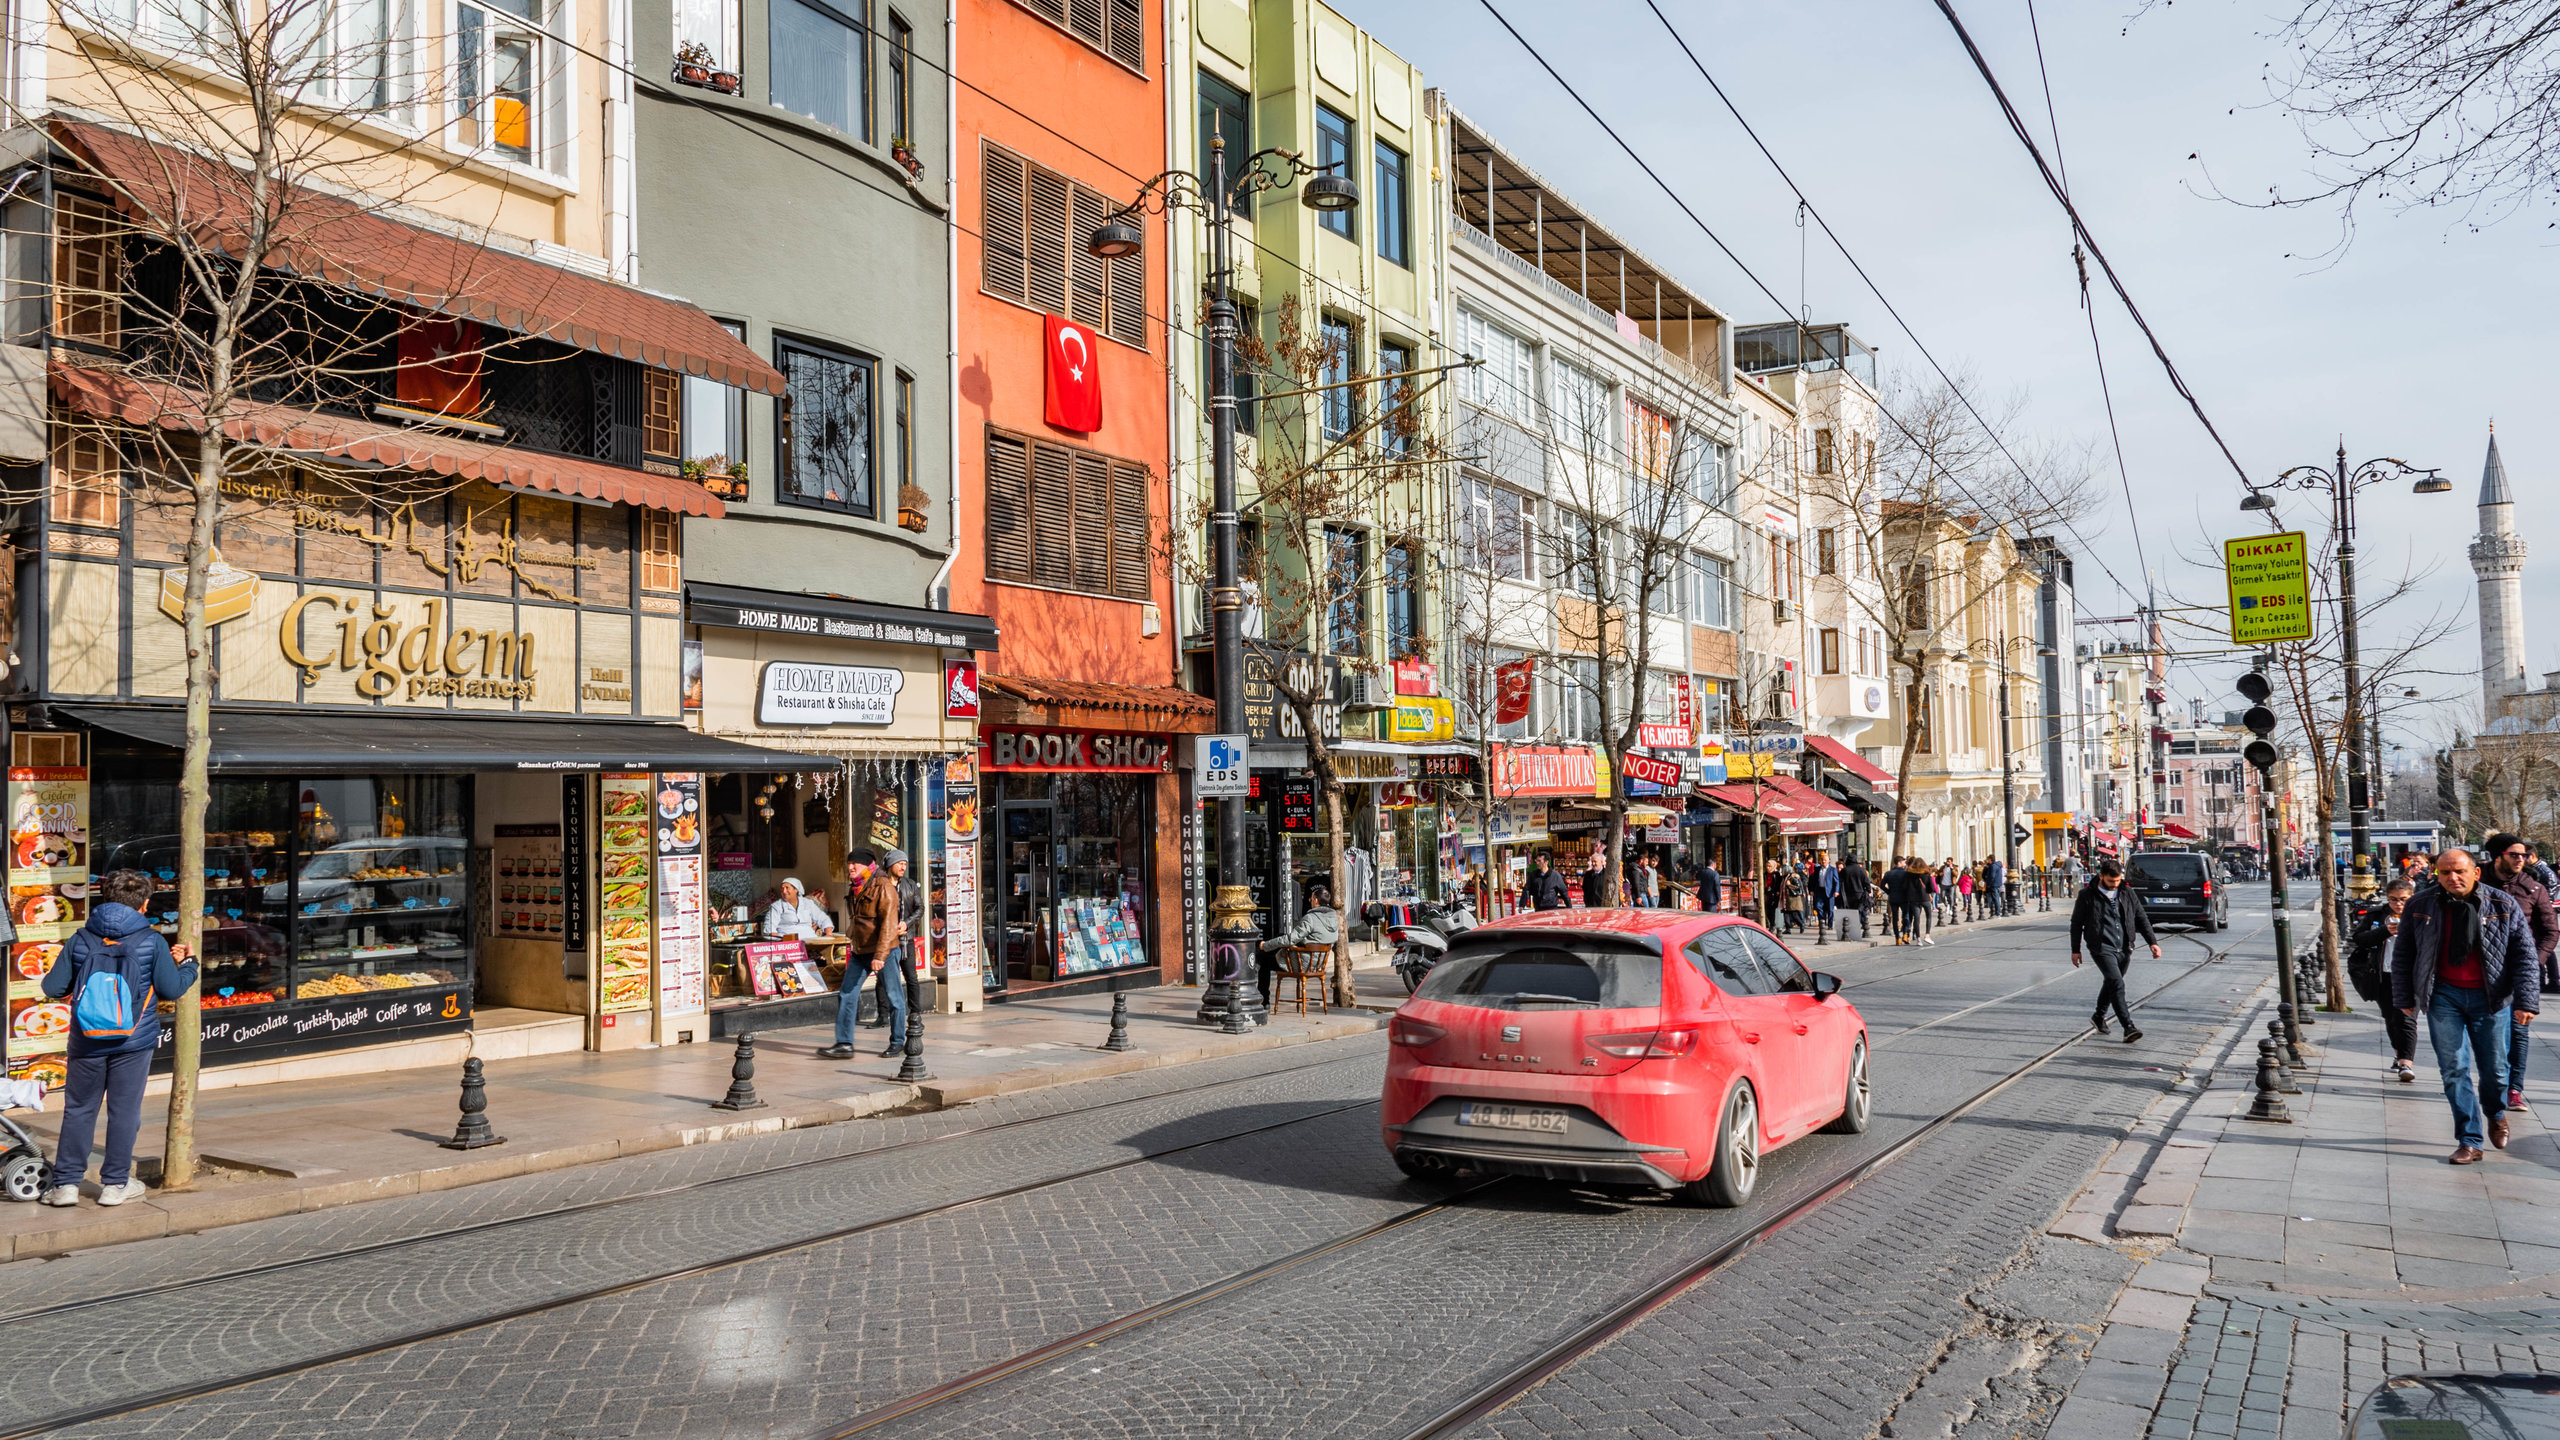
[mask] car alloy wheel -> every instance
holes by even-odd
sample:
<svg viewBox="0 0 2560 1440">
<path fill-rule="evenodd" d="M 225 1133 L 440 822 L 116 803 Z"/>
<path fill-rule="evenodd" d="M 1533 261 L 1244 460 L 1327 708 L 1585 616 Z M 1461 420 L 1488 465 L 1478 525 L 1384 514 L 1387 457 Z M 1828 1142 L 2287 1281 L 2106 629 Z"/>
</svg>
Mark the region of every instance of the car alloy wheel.
<svg viewBox="0 0 2560 1440">
<path fill-rule="evenodd" d="M 1737 1085 L 1725 1109 L 1708 1174 L 1684 1187 L 1685 1193 L 1695 1201 L 1716 1208 L 1735 1208 L 1746 1202 L 1755 1187 L 1761 1161 L 1756 1097 L 1747 1081 Z"/>
<path fill-rule="evenodd" d="M 1824 1128 L 1825 1133 L 1846 1134 L 1863 1134 L 1868 1130 L 1871 1114 L 1871 1083 L 1865 1042 L 1861 1039 L 1853 1049 L 1845 1091 L 1843 1113 Z"/>
</svg>

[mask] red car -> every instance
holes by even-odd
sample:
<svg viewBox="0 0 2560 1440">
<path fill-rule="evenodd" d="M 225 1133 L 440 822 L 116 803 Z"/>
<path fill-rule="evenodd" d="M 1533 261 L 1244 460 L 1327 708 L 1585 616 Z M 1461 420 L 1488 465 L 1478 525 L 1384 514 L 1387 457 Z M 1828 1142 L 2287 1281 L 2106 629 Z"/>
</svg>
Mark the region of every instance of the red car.
<svg viewBox="0 0 2560 1440">
<path fill-rule="evenodd" d="M 1814 1131 L 1863 1133 L 1870 1113 L 1866 1026 L 1832 975 L 1813 973 L 1766 930 L 1734 916 L 1634 909 L 1551 911 L 1509 918 L 1462 934 L 1392 1019 L 1383 1106 L 1384 1139 L 1399 1168 L 1418 1178 L 1465 1169 L 1590 1184 L 1676 1190 L 1707 1204 L 1732 1207 L 1748 1199 L 1766 1152 Z"/>
</svg>

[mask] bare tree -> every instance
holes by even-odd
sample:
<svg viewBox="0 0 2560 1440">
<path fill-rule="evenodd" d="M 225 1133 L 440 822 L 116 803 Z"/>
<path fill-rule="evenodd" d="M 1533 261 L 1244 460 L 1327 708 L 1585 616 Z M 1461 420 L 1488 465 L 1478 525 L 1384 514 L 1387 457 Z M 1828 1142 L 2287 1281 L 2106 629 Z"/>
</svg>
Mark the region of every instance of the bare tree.
<svg viewBox="0 0 2560 1440">
<path fill-rule="evenodd" d="M 317 450 L 339 455 L 402 430 L 334 416 L 322 427 L 295 418 L 304 406 L 355 408 L 405 367 L 453 403 L 476 393 L 477 364 L 489 348 L 472 324 L 428 319 L 433 310 L 464 312 L 482 278 L 468 263 L 454 265 L 435 296 L 397 293 L 379 279 L 398 262 L 387 219 L 417 219 L 412 202 L 450 198 L 463 159 L 414 115 L 446 98 L 464 134 L 457 149 L 522 141 L 533 123 L 524 94 L 506 90 L 506 55 L 481 56 L 486 91 L 445 97 L 418 43 L 383 21 L 372 28 L 331 0 L 139 0 L 53 0 L 55 22 L 85 33 L 47 54 L 71 69 L 53 87 L 111 121 L 52 133 L 71 160 L 56 191 L 53 354 L 68 359 L 96 418 L 57 426 L 57 455 L 101 457 L 88 468 L 111 478 L 125 461 L 165 491 L 188 518 L 180 607 L 186 665 L 177 908 L 180 943 L 202 952 L 212 673 L 207 597 L 237 493 L 249 493 Z M 178 1000 L 164 1185 L 185 1190 L 194 1177 L 193 1113 L 200 1048 L 200 993 Z M 391 469 L 366 477 L 367 493 L 393 502 L 444 493 L 451 485 Z M 58 465 L 80 484 L 82 465 Z"/>
</svg>

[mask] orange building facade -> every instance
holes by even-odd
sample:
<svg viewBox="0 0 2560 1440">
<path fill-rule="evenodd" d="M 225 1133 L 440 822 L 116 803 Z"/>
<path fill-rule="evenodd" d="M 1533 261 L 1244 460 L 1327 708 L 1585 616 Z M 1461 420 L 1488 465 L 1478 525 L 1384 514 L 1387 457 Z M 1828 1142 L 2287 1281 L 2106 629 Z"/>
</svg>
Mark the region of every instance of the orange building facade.
<svg viewBox="0 0 2560 1440">
<path fill-rule="evenodd" d="M 1188 319 L 1169 331 L 1166 304 L 1162 216 L 1143 218 L 1146 247 L 1109 261 L 1086 254 L 1085 237 L 1167 165 L 1162 0 L 1065 9 L 1064 25 L 1015 0 L 959 0 L 957 57 L 959 546 L 950 581 L 952 608 L 993 618 L 1002 648 L 982 654 L 978 874 L 987 998 L 1178 981 L 1197 960 L 1196 813 L 1189 798 L 1182 736 L 1210 729 L 1211 703 L 1180 688 L 1167 548 L 1169 344 L 1195 342 Z"/>
</svg>

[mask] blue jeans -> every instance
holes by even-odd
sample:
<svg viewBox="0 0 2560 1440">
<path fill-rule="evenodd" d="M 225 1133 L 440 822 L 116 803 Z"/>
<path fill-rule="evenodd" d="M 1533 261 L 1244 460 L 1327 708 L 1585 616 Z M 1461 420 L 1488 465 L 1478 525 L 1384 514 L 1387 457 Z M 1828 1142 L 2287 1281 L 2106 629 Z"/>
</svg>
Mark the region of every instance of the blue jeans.
<svg viewBox="0 0 2560 1440">
<path fill-rule="evenodd" d="M 2530 1025 L 2514 1025 L 2510 1014 L 2511 1040 L 2507 1056 L 2506 1086 L 2509 1091 L 2520 1093 L 2523 1087 L 2531 1034 Z"/>
<path fill-rule="evenodd" d="M 103 1101 L 107 1113 L 106 1148 L 101 1170 L 102 1185 L 119 1186 L 130 1179 L 132 1154 L 142 1117 L 144 1091 L 154 1051 L 150 1046 L 121 1054 L 71 1057 L 68 1062 L 66 1101 L 54 1160 L 53 1185 L 77 1187 L 87 1168 L 95 1134 L 96 1117 Z"/>
<path fill-rule="evenodd" d="M 2501 1117 L 2505 1109 L 2506 1063 L 2513 1021 L 2504 998 L 2493 999 L 2480 989 L 2437 984 L 2427 1014 L 2429 1036 L 2447 1098 L 2453 1110 L 2458 1144 L 2479 1150 L 2485 1146 L 2485 1124 Z M 2476 1065 L 2478 1082 L 2475 1092 L 2473 1074 Z"/>
<path fill-rule="evenodd" d="M 908 945 L 902 944 L 892 950 L 885 964 L 877 976 L 879 992 L 889 1018 L 891 1033 L 888 1043 L 889 1048 L 900 1048 L 905 1044 L 909 997 L 907 982 Z"/>
</svg>

